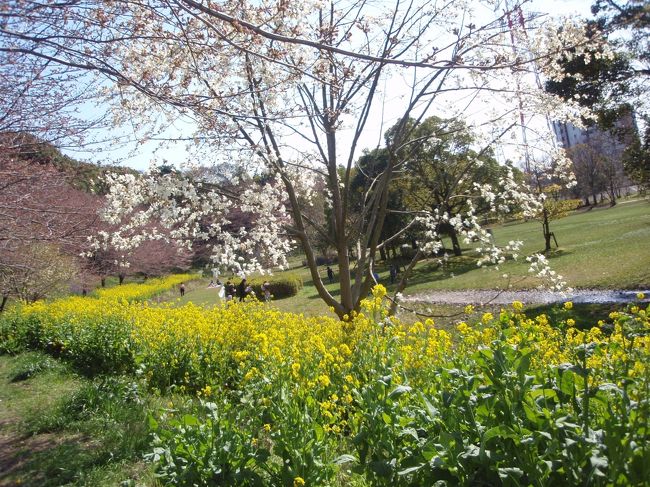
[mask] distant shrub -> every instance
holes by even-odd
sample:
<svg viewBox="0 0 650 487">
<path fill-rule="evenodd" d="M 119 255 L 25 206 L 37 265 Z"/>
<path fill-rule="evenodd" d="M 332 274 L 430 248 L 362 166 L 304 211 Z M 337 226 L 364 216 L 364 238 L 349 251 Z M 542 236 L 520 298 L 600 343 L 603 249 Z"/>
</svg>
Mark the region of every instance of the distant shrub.
<svg viewBox="0 0 650 487">
<path fill-rule="evenodd" d="M 303 282 L 299 276 L 292 274 L 280 277 L 276 277 L 272 276 L 267 279 L 263 278 L 255 278 L 250 280 L 250 284 L 259 300 L 264 298 L 264 294 L 261 287 L 264 282 L 268 280 L 270 287 L 271 294 L 275 300 L 290 297 L 296 295 L 303 286 Z"/>
</svg>

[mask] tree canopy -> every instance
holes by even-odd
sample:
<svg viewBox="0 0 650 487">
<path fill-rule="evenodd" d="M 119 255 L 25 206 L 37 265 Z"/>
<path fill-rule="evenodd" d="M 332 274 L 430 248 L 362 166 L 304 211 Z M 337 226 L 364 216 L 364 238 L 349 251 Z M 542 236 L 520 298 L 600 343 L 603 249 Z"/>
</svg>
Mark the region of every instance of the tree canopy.
<svg viewBox="0 0 650 487">
<path fill-rule="evenodd" d="M 493 2 L 462 2 L 438 4 L 420 0 L 373 5 L 362 2 L 281 1 L 204 3 L 190 0 L 145 3 L 127 0 L 44 3 L 30 0 L 12 0 L 4 6 L 0 53 L 17 61 L 32 60 L 71 70 L 89 72 L 99 79 L 97 95 L 113 103 L 113 124 L 132 123 L 147 137 L 154 137 L 176 120 L 190 120 L 195 132 L 183 137 L 226 171 L 243 166 L 248 174 L 268 174 L 267 183 L 233 194 L 227 187 L 209 186 L 175 174 L 123 175 L 112 178 L 106 218 L 120 228 L 111 238 L 123 247 L 157 236 L 146 221 L 156 220 L 179 240 L 207 238 L 212 242 L 214 265 L 243 273 L 286 264 L 285 255 L 296 241 L 303 249 L 319 296 L 341 316 L 355 310 L 373 285 L 372 268 L 376 252 L 389 237 L 384 232 L 391 194 L 408 159 L 407 145 L 435 107 L 447 112 L 446 119 L 461 118 L 469 109 L 489 107 L 489 115 L 473 125 L 483 139 L 478 145 L 485 146 L 521 130 L 521 111 L 558 117 L 580 117 L 581 106 L 543 93 L 531 73 L 535 70 L 556 81 L 566 77 L 558 62 L 568 49 L 580 57 L 591 48 L 583 25 L 568 21 L 562 24 L 523 13 L 520 1 L 494 9 Z M 374 135 L 388 96 L 400 99 L 391 109 L 393 130 L 386 146 L 386 161 L 361 209 L 363 216 L 350 225 L 354 199 L 352 185 L 364 138 Z M 485 262 L 500 262 L 511 249 L 496 248 L 481 230 L 472 194 L 457 194 L 466 199 L 465 209 L 454 215 L 445 210 L 417 215 L 426 237 L 414 259 L 439 247 L 439 228 L 444 223 L 484 241 Z M 505 177 L 496 189 L 481 184 L 480 197 L 496 211 L 504 211 L 511 205 L 530 208 L 538 204 L 514 179 Z M 324 237 L 336 252 L 341 275 L 339 297 L 330 294 L 319 277 L 312 235 Z M 324 181 L 329 218 L 325 227 L 306 211 L 318 180 Z M 552 158 L 563 159 L 547 134 L 535 140 L 536 150 L 552 153 Z M 233 232 L 231 217 L 236 212 L 248 213 L 251 225 Z M 235 178 L 234 172 L 223 172 L 220 180 Z M 356 249 L 353 264 L 350 249 Z"/>
</svg>

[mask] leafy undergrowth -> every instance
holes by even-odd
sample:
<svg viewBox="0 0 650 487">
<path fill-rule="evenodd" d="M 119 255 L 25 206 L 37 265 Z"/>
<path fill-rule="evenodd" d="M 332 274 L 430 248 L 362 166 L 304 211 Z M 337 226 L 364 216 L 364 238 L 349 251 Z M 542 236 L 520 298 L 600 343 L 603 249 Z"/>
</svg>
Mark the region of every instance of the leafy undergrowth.
<svg viewBox="0 0 650 487">
<path fill-rule="evenodd" d="M 40 352 L 28 352 L 15 356 L 0 356 L 0 452 L 0 486 L 28 485 L 35 486 L 83 485 L 90 486 L 113 485 L 157 485 L 151 468 L 142 462 L 142 455 L 149 446 L 146 422 L 146 411 L 155 409 L 159 406 L 148 394 L 140 395 L 137 383 L 125 378 L 109 378 L 90 380 L 78 376 L 65 364 Z"/>
<path fill-rule="evenodd" d="M 176 308 L 149 305 L 137 301 L 69 300 L 26 306 L 0 317 L 0 347 L 14 352 L 40 349 L 59 357 L 91 379 L 75 378 L 75 391 L 40 414 L 27 417 L 25 428 L 40 435 L 59 430 L 74 435 L 83 448 L 107 478 L 113 465 L 123 465 L 143 456 L 165 485 L 370 486 L 475 485 L 513 486 L 596 485 L 646 485 L 650 474 L 650 372 L 650 322 L 647 307 L 632 303 L 587 326 L 588 315 L 575 314 L 576 308 L 569 302 L 549 315 L 527 316 L 521 303 L 454 324 L 453 330 L 440 328 L 432 320 L 408 324 L 387 315 L 384 288 L 378 285 L 359 311 L 342 321 L 282 313 L 259 302 L 230 303 L 207 310 L 190 304 Z M 81 466 L 63 457 L 64 481 L 92 484 L 93 461 L 84 459 Z M 35 381 L 49 370 L 49 366 L 34 364 L 9 375 Z M 57 475 L 45 462 L 40 469 L 50 475 Z"/>
</svg>

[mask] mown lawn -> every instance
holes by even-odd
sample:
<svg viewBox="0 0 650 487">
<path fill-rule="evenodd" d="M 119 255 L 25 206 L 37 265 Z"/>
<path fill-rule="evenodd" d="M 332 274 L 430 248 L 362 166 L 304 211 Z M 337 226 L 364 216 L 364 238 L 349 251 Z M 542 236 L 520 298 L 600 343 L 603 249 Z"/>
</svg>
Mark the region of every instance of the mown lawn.
<svg viewBox="0 0 650 487">
<path fill-rule="evenodd" d="M 623 201 L 615 207 L 603 207 L 577 212 L 563 219 L 552 222 L 552 229 L 560 245 L 549 257 L 553 269 L 563 275 L 569 286 L 576 288 L 629 289 L 650 287 L 650 204 L 645 200 Z M 525 256 L 543 250 L 543 239 L 540 222 L 530 221 L 494 226 L 493 231 L 497 244 L 504 244 L 511 240 L 523 240 L 525 244 L 518 261 L 509 261 L 498 268 L 478 268 L 472 248 L 465 248 L 463 257 L 451 257 L 444 267 L 440 266 L 437 259 L 425 259 L 417 265 L 405 294 L 413 294 L 428 290 L 497 289 L 510 285 L 517 289 L 533 288 L 540 283 L 528 275 Z M 277 278 L 289 273 L 300 275 L 305 286 L 295 297 L 274 301 L 273 305 L 282 310 L 310 315 L 328 314 L 329 310 L 318 296 L 308 269 L 302 266 L 300 258 L 294 258 L 290 270 L 274 273 Z M 197 304 L 212 305 L 218 302 L 215 289 L 205 289 L 209 280 L 205 280 L 179 300 L 180 304 L 191 301 Z M 389 283 L 388 263 L 379 262 L 376 269 L 382 282 L 390 291 L 394 286 Z M 446 315 L 457 312 L 456 307 L 432 306 L 432 313 Z M 337 282 L 325 285 L 333 296 L 338 295 Z M 319 272 L 326 282 L 326 269 L 324 265 Z"/>
</svg>

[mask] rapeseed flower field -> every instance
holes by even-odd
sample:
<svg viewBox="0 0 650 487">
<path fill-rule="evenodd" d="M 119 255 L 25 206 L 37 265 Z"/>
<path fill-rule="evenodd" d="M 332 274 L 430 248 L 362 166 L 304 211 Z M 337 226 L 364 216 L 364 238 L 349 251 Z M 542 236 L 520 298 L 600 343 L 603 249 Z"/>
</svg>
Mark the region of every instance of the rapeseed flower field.
<svg viewBox="0 0 650 487">
<path fill-rule="evenodd" d="M 650 475 L 649 391 L 650 323 L 647 309 L 633 304 L 588 329 L 576 329 L 570 302 L 563 306 L 564 320 L 552 324 L 545 315 L 528 318 L 518 301 L 497 316 L 486 312 L 478 323 L 459 322 L 453 334 L 436 327 L 432 319 L 407 325 L 386 313 L 384 287 L 377 286 L 358 312 L 341 321 L 326 317 L 312 318 L 281 312 L 261 302 L 227 303 L 207 309 L 189 303 L 178 308 L 147 302 L 149 298 L 192 278 L 184 275 L 102 291 L 92 298 L 73 297 L 21 306 L 0 318 L 0 348 L 7 353 L 27 348 L 40 349 L 69 361 L 88 374 L 128 374 L 154 392 L 171 397 L 166 409 L 150 413 L 152 445 L 148 460 L 155 463 L 162 482 L 172 485 L 605 485 L 645 485 Z"/>
</svg>

